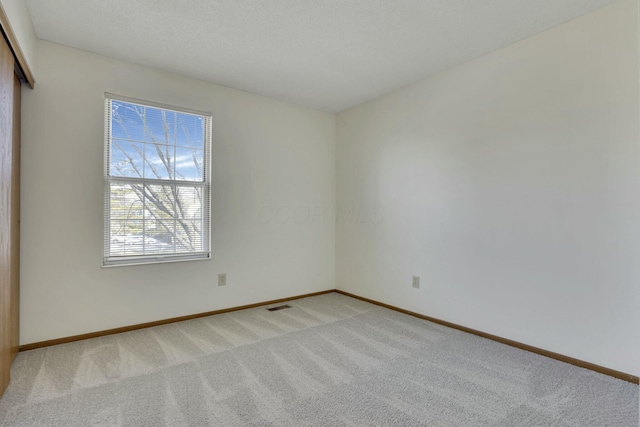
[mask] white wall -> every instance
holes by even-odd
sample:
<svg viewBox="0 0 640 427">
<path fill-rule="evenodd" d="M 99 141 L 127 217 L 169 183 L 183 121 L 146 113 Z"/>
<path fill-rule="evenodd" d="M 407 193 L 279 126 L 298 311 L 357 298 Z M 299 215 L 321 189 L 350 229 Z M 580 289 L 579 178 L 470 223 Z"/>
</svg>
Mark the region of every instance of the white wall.
<svg viewBox="0 0 640 427">
<path fill-rule="evenodd" d="M 21 344 L 34 342 L 335 288 L 335 223 L 331 215 L 335 201 L 335 116 L 271 99 L 127 63 L 39 40 L 37 46 L 39 78 L 35 90 L 23 91 Z M 104 91 L 213 113 L 213 157 L 212 234 L 213 260 L 154 265 L 102 268 L 103 198 L 103 113 Z M 217 287 L 217 273 L 227 273 L 227 287 Z M 272 208 L 283 207 L 275 220 Z M 292 219 L 289 209 L 297 209 Z"/>
<path fill-rule="evenodd" d="M 27 7 L 26 0 L 0 0 L 0 4 L 5 12 L 18 42 L 23 53 L 26 61 L 35 77 L 35 52 L 37 40 L 29 12 Z"/>
<path fill-rule="evenodd" d="M 637 0 L 624 0 L 538 35 L 337 115 L 337 209 L 361 209 L 361 218 L 345 215 L 337 224 L 337 284 L 340 289 L 400 307 L 636 375 L 640 374 L 640 247 L 640 180 Z M 411 288 L 411 275 L 421 275 L 421 289 Z"/>
</svg>

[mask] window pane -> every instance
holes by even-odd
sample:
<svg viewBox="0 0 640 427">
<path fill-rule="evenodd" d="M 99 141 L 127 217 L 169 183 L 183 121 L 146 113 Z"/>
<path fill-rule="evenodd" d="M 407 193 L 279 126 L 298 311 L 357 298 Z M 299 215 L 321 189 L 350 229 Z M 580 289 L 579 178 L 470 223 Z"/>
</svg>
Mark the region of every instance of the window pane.
<svg viewBox="0 0 640 427">
<path fill-rule="evenodd" d="M 176 180 L 193 181 L 203 181 L 203 150 L 186 148 L 180 147 L 176 147 L 176 161 L 175 165 L 176 171 Z"/>
<path fill-rule="evenodd" d="M 133 143 L 122 140 L 113 139 L 111 145 L 110 176 L 131 177 L 139 178 L 143 177 L 143 161 L 144 145 L 141 143 Z"/>
<path fill-rule="evenodd" d="M 110 216 L 112 220 L 116 220 L 137 219 L 142 220 L 143 216 L 143 205 L 141 197 L 135 192 L 136 188 L 139 195 L 142 191 L 142 185 L 137 185 L 127 184 L 111 183 L 110 188 Z"/>
<path fill-rule="evenodd" d="M 143 220 L 111 220 L 110 232 L 111 236 L 110 247 L 112 256 L 140 255 L 143 254 Z"/>
<path fill-rule="evenodd" d="M 144 107 L 119 101 L 114 100 L 111 104 L 112 121 L 111 132 L 113 138 L 140 141 L 144 141 Z"/>
<path fill-rule="evenodd" d="M 176 252 L 186 252 L 193 251 L 193 248 L 199 247 L 200 243 L 198 242 L 192 242 L 187 231 L 183 227 L 178 227 L 176 237 Z"/>
<path fill-rule="evenodd" d="M 169 185 L 155 185 L 145 185 L 145 209 L 146 207 L 145 217 L 162 218 L 173 218 L 175 214 L 175 207 L 174 198 L 175 186 Z"/>
<path fill-rule="evenodd" d="M 145 178 L 158 179 L 173 179 L 174 157 L 174 146 L 170 146 L 150 143 L 151 144 L 145 144 L 145 158 L 144 173 Z"/>
<path fill-rule="evenodd" d="M 173 219 L 167 220 L 145 219 L 145 253 L 149 254 L 160 253 L 174 253 L 175 249 L 173 244 L 175 233 L 174 223 Z"/>
<path fill-rule="evenodd" d="M 172 111 L 163 110 L 151 107 L 146 107 L 146 118 L 145 141 L 148 142 L 170 145 L 175 145 L 175 129 L 176 113 Z"/>
<path fill-rule="evenodd" d="M 184 113 L 178 113 L 177 118 L 177 137 L 176 144 L 179 146 L 190 147 L 202 149 L 204 148 L 205 127 L 205 119 L 202 117 Z"/>
<path fill-rule="evenodd" d="M 195 188 L 191 187 L 178 187 L 177 191 L 178 191 L 180 203 L 178 207 L 178 217 L 182 219 L 200 221 L 202 217 L 203 200 L 202 199 L 202 188 L 198 187 Z"/>
</svg>

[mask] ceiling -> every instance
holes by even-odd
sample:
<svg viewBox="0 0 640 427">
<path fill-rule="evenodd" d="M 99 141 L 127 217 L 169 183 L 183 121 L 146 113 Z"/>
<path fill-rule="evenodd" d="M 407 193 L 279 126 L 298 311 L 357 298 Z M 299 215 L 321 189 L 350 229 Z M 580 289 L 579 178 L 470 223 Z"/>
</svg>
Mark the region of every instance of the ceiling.
<svg viewBox="0 0 640 427">
<path fill-rule="evenodd" d="M 471 59 L 545 30 L 613 2 L 613 0 L 107 0 L 27 0 L 36 33 L 39 38 L 120 59 L 330 112 L 338 112 L 418 80 L 426 76 Z"/>
</svg>

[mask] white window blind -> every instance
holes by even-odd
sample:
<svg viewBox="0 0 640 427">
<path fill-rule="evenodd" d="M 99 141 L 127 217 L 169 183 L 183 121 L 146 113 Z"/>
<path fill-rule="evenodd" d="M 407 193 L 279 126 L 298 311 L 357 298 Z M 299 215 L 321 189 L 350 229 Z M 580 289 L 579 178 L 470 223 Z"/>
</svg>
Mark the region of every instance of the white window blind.
<svg viewBox="0 0 640 427">
<path fill-rule="evenodd" d="M 105 145 L 104 168 L 105 185 L 104 214 L 104 266 L 203 259 L 210 259 L 210 158 L 211 114 L 148 102 L 105 93 Z"/>
</svg>

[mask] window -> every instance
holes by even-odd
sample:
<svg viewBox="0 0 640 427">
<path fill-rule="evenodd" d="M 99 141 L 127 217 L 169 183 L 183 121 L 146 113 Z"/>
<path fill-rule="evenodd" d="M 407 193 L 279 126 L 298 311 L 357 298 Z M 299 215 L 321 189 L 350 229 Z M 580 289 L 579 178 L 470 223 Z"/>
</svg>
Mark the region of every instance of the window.
<svg viewBox="0 0 640 427">
<path fill-rule="evenodd" d="M 104 266 L 202 259 L 210 259 L 210 154 L 211 114 L 204 113 L 106 94 L 105 111 L 105 166 Z"/>
</svg>

